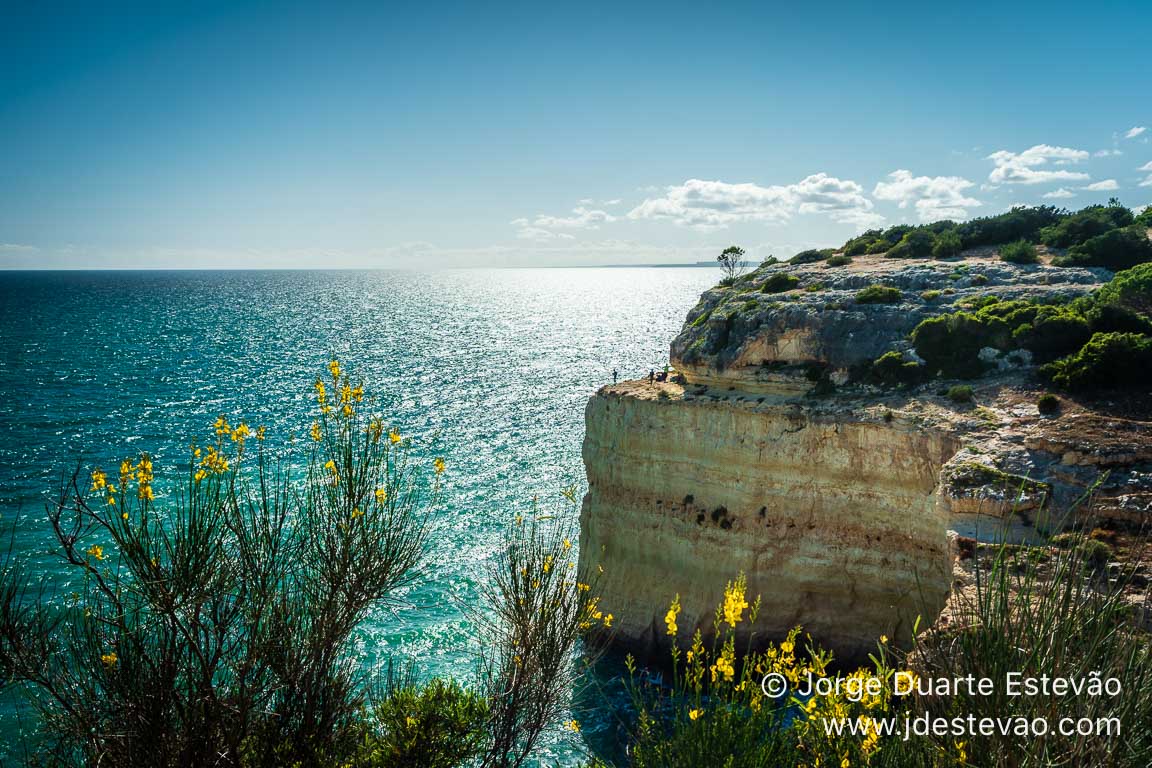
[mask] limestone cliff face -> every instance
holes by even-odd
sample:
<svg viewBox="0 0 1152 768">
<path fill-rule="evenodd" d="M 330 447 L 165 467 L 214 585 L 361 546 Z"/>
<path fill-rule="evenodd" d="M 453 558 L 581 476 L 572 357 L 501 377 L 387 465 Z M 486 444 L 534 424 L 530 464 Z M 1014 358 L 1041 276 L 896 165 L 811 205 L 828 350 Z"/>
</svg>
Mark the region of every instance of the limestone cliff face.
<svg viewBox="0 0 1152 768">
<path fill-rule="evenodd" d="M 1110 417 L 1066 399 L 1059 418 L 1038 414 L 1036 380 L 1028 375 L 1028 359 L 986 349 L 990 375 L 972 383 L 976 402 L 959 405 L 942 395 L 949 382 L 932 382 L 912 391 L 883 390 L 853 378 L 853 367 L 895 349 L 914 361 L 907 334 L 922 320 L 984 295 L 1062 300 L 1085 294 L 1110 277 L 1105 271 L 1012 265 L 971 253 L 962 264 L 860 257 L 847 267 L 816 265 L 764 267 L 734 286 L 706 291 L 671 346 L 670 360 L 685 376 L 684 384 L 628 382 L 601 389 L 587 404 L 584 454 L 589 486 L 581 514 L 581 559 L 584 568 L 602 567 L 602 604 L 615 615 L 620 643 L 645 650 L 669 641 L 662 619 L 674 595 L 681 595 L 680 638 L 710 628 L 725 585 L 742 571 L 764 603 L 753 631 L 776 639 L 797 623 L 844 658 L 872 651 L 880 634 L 903 639 L 917 615 L 930 625 L 944 605 L 951 579 L 950 535 L 1043 537 L 1052 532 L 1042 510 L 1071 505 L 1108 470 L 1108 482 L 1098 488 L 1097 513 L 1138 525 L 1152 520 L 1152 423 Z M 854 300 L 858 290 L 875 283 L 900 289 L 899 303 L 871 305 Z M 798 278 L 774 294 L 779 272 Z"/>
<path fill-rule="evenodd" d="M 935 494 L 940 469 L 957 447 L 947 434 L 920 430 L 913 424 L 845 413 L 819 413 L 789 404 L 771 404 L 727 398 L 697 398 L 673 384 L 650 387 L 645 383 L 607 387 L 589 401 L 584 456 L 590 482 L 582 517 L 583 556 L 588 566 L 603 565 L 602 586 L 606 606 L 616 614 L 621 638 L 648 649 L 665 639 L 664 612 L 676 593 L 681 599 L 680 631 L 689 636 L 697 626 L 708 633 L 725 584 L 741 571 L 748 575 L 750 594 L 763 596 L 756 632 L 778 637 L 798 623 L 843 656 L 871 647 L 881 634 L 905 634 L 917 615 L 935 616 L 944 604 L 950 575 L 946 522 Z"/>
</svg>

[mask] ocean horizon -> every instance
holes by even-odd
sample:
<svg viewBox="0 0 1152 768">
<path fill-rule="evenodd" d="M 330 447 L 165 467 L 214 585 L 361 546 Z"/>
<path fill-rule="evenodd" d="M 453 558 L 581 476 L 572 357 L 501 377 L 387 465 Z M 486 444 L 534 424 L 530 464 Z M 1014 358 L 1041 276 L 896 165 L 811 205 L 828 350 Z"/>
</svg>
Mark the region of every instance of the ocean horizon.
<svg viewBox="0 0 1152 768">
<path fill-rule="evenodd" d="M 373 400 L 371 408 L 411 439 L 418 462 L 442 455 L 447 465 L 423 577 L 398 597 L 401 605 L 373 616 L 357 635 L 355 653 L 370 677 L 392 657 L 418 659 L 420 676 L 450 675 L 467 680 L 473 669 L 472 631 L 464 607 L 475 603 L 487 568 L 514 518 L 538 506 L 576 517 L 559 492 L 585 483 L 580 455 L 585 402 L 617 370 L 622 378 L 640 378 L 667 362 L 667 344 L 702 291 L 716 280 L 714 270 L 547 268 L 414 271 L 83 271 L 0 273 L 0 507 L 9 526 L 15 521 L 15 551 L 34 557 L 42 583 L 54 582 L 59 597 L 69 594 L 73 575 L 51 554 L 52 534 L 43 506 L 53 499 L 62 478 L 78 466 L 112 468 L 144 451 L 154 457 L 158 500 L 177 491 L 184 482 L 190 443 L 206 443 L 217 416 L 268 427 L 268 445 L 283 448 L 291 435 L 306 435 L 314 408 L 312 383 L 335 357 Z M 16 745 L 18 728 L 10 698 L 0 720 L 0 742 Z M 559 742 L 540 755 L 568 754 Z"/>
</svg>

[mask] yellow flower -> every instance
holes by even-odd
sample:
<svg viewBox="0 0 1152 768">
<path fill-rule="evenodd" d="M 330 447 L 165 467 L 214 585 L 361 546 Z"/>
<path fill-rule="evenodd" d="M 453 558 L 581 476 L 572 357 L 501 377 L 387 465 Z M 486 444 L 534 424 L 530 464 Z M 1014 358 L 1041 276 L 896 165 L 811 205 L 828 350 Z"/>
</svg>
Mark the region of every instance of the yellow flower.
<svg viewBox="0 0 1152 768">
<path fill-rule="evenodd" d="M 882 635 L 881 634 L 880 639 L 881 644 L 887 644 L 888 642 L 888 638 L 886 635 Z"/>
<path fill-rule="evenodd" d="M 329 363 L 328 368 L 334 380 L 339 379 L 341 372 L 340 365 L 336 359 L 334 359 Z"/>
<path fill-rule="evenodd" d="M 317 397 L 318 403 L 322 406 L 324 406 L 326 402 L 326 387 L 324 383 L 321 379 L 317 378 L 314 387 L 317 393 Z"/>
<path fill-rule="evenodd" d="M 360 402 L 363 397 L 363 386 L 358 386 L 352 389 L 352 394 L 353 398 L 356 402 Z"/>
<path fill-rule="evenodd" d="M 351 514 L 351 518 L 354 519 L 358 518 L 364 515 L 364 511 L 359 508 L 354 508 Z"/>
<path fill-rule="evenodd" d="M 266 430 L 265 426 L 259 426 L 256 433 L 257 440 L 262 441 L 265 439 L 265 434 Z"/>
<path fill-rule="evenodd" d="M 698 709 L 693 709 L 689 711 L 689 718 L 693 721 L 697 720 L 702 714 L 702 710 Z"/>
<path fill-rule="evenodd" d="M 118 658 L 117 654 L 114 652 L 109 652 L 101 656 L 101 660 L 103 664 L 107 667 L 111 667 L 117 664 Z"/>
<path fill-rule="evenodd" d="M 402 439 L 401 434 L 394 428 L 390 430 L 389 435 L 390 442 L 393 444 L 399 443 Z"/>
<path fill-rule="evenodd" d="M 352 389 L 349 382 L 345 381 L 340 391 L 340 401 L 342 404 L 346 404 L 350 402 L 352 398 Z"/>
<path fill-rule="evenodd" d="M 735 583 L 729 582 L 726 588 L 723 610 L 725 621 L 733 628 L 741 621 L 743 610 L 749 606 L 745 598 L 746 582 L 745 576 L 741 573 Z"/>
<path fill-rule="evenodd" d="M 676 595 L 665 617 L 665 622 L 667 626 L 667 634 L 675 637 L 678 631 L 677 622 L 677 618 L 681 611 L 680 600 L 679 594 Z"/>
<path fill-rule="evenodd" d="M 382 487 L 375 489 L 375 497 L 377 502 L 381 504 L 386 503 L 388 496 L 386 489 Z"/>
<path fill-rule="evenodd" d="M 443 473 L 445 469 L 445 461 L 441 458 L 436 458 L 433 463 L 435 474 L 439 475 Z"/>
<path fill-rule="evenodd" d="M 85 553 L 93 557 L 98 560 L 103 560 L 104 556 L 102 547 L 99 545 L 92 545 Z"/>
<path fill-rule="evenodd" d="M 151 485 L 141 485 L 138 492 L 138 495 L 141 500 L 150 501 L 154 501 L 155 497 Z"/>
<path fill-rule="evenodd" d="M 121 516 L 123 520 L 127 521 L 129 519 L 129 515 L 127 512 L 123 512 Z"/>
<path fill-rule="evenodd" d="M 203 469 L 199 469 L 194 475 L 194 482 L 198 484 L 206 477 L 208 473 Z"/>
<path fill-rule="evenodd" d="M 731 649 L 727 646 L 721 655 L 711 667 L 711 679 L 715 681 L 718 675 L 722 675 L 725 680 L 731 682 L 734 678 L 734 661 L 731 655 Z"/>
<path fill-rule="evenodd" d="M 580 726 L 576 719 L 572 719 L 565 724 L 565 728 L 570 731 L 574 733 L 580 733 Z"/>
<path fill-rule="evenodd" d="M 605 627 L 611 627 L 614 618 L 613 614 L 609 613 L 604 615 L 603 622 Z"/>
<path fill-rule="evenodd" d="M 216 435 L 220 436 L 226 434 L 230 431 L 230 427 L 225 417 L 221 414 L 215 422 L 213 426 Z"/>
<path fill-rule="evenodd" d="M 322 432 L 320 426 L 318 422 L 314 422 L 311 428 L 310 433 L 311 438 L 318 443 L 322 438 Z"/>
<path fill-rule="evenodd" d="M 570 540 L 566 538 L 563 542 L 563 547 L 565 551 L 566 551 L 570 549 L 572 545 Z"/>
<path fill-rule="evenodd" d="M 231 436 L 232 441 L 243 444 L 244 440 L 252 434 L 250 429 L 246 424 L 242 423 L 232 431 Z"/>
<path fill-rule="evenodd" d="M 332 481 L 334 485 L 339 483 L 339 472 L 334 461 L 330 459 L 325 463 L 324 468 L 330 471 L 332 475 Z"/>
<path fill-rule="evenodd" d="M 351 417 L 354 411 L 350 405 L 345 404 L 341 410 L 342 415 L 346 417 Z"/>
<path fill-rule="evenodd" d="M 116 500 L 114 496 L 109 496 L 107 500 L 107 504 L 110 506 L 115 506 L 116 504 Z"/>
<path fill-rule="evenodd" d="M 103 490 L 107 485 L 106 480 L 106 475 L 103 471 L 96 469 L 91 474 L 92 484 L 91 491 Z"/>
</svg>

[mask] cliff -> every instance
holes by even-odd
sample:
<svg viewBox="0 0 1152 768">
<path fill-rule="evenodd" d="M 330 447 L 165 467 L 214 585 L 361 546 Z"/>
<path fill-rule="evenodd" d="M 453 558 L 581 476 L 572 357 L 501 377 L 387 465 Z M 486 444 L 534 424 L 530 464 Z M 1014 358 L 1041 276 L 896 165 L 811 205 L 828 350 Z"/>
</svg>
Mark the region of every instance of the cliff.
<svg viewBox="0 0 1152 768">
<path fill-rule="evenodd" d="M 962 264 L 859 258 L 849 266 L 764 266 L 733 286 L 706 291 L 671 346 L 671 362 L 687 379 L 683 384 L 640 381 L 604 387 L 587 403 L 584 454 L 589 486 L 581 513 L 583 567 L 601 566 L 603 603 L 616 615 L 618 642 L 645 652 L 668 641 L 662 617 L 675 593 L 681 597 L 680 633 L 708 632 L 725 583 L 742 571 L 763 603 L 754 632 L 774 639 L 798 623 L 843 658 L 872 651 L 880 634 L 903 638 L 918 615 L 929 625 L 945 605 L 952 579 L 951 535 L 1044 537 L 1066 521 L 1046 519 L 1042 510 L 1067 509 L 1108 470 L 1095 511 L 1132 524 L 1146 520 L 1151 503 L 1152 424 L 1066 401 L 1059 419 L 1039 414 L 1028 355 L 981 350 L 993 373 L 972 383 L 975 403 L 958 404 L 944 394 L 939 380 L 908 390 L 885 389 L 857 380 L 859 367 L 894 349 L 915 361 L 907 336 L 919 322 L 989 293 L 1008 298 L 1064 300 L 1088 293 L 1110 277 L 1100 270 L 1016 266 L 974 254 Z M 865 304 L 855 300 L 858 291 L 877 282 L 900 290 L 899 303 Z"/>
</svg>

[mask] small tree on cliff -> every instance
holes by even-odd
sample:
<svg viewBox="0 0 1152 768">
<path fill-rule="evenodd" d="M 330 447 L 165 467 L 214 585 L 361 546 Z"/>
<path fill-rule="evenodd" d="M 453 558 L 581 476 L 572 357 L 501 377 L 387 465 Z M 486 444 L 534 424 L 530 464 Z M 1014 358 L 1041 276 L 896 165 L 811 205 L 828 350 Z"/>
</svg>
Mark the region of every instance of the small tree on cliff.
<svg viewBox="0 0 1152 768">
<path fill-rule="evenodd" d="M 729 285 L 735 282 L 745 271 L 745 263 L 743 258 L 746 252 L 740 247 L 733 245 L 725 249 L 717 258 L 717 260 L 724 274 L 721 284 L 725 285 Z"/>
</svg>

